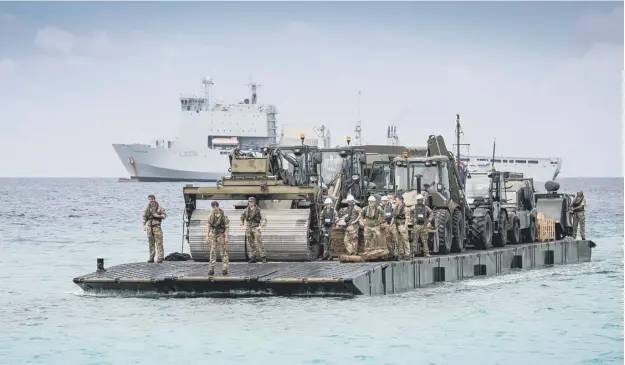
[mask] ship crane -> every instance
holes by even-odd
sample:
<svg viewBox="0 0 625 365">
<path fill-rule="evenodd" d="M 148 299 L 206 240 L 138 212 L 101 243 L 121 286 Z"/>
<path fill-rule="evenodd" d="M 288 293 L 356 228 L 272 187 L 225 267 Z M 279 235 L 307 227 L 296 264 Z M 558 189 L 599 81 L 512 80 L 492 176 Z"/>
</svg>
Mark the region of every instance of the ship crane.
<svg viewBox="0 0 625 365">
<path fill-rule="evenodd" d="M 396 126 L 388 126 L 387 131 L 387 145 L 395 146 L 399 146 L 399 139 L 396 130 Z"/>
</svg>

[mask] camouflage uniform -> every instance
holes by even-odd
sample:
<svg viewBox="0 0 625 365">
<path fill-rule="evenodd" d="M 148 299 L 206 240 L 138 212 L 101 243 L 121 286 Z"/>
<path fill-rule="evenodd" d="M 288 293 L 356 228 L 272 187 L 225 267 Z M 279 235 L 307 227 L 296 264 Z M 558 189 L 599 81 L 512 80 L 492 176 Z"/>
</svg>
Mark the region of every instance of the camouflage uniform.
<svg viewBox="0 0 625 365">
<path fill-rule="evenodd" d="M 414 207 L 412 212 L 413 224 L 413 248 L 412 252 L 416 254 L 416 247 L 418 247 L 418 242 L 421 238 L 424 256 L 429 256 L 428 235 L 428 224 L 432 217 L 433 210 L 423 203 L 417 203 Z"/>
<path fill-rule="evenodd" d="M 392 205 L 390 202 L 383 205 L 382 208 L 384 212 L 384 220 L 381 226 L 382 231 L 386 236 L 387 248 L 390 255 L 394 257 L 398 257 L 398 251 L 396 242 L 395 231 L 390 224 L 392 219 L 393 209 Z"/>
<path fill-rule="evenodd" d="M 229 264 L 229 260 L 227 246 L 227 235 L 229 231 L 229 219 L 225 214 L 221 208 L 216 215 L 215 212 L 211 212 L 208 218 L 207 224 L 208 228 L 208 239 L 210 250 L 210 261 L 209 274 L 213 275 L 216 263 L 216 250 L 219 248 L 222 264 L 222 273 L 227 275 Z"/>
<path fill-rule="evenodd" d="M 161 225 L 162 220 L 167 216 L 164 208 L 154 200 L 148 204 L 144 211 L 142 221 L 142 225 L 144 226 L 147 233 L 149 246 L 149 258 L 148 262 L 154 262 L 155 252 L 155 245 L 158 252 L 158 261 L 160 264 L 164 260 L 163 235 Z M 161 218 L 153 217 L 154 213 L 163 217 Z"/>
<path fill-rule="evenodd" d="M 358 248 L 358 242 L 359 222 L 358 218 L 361 212 L 361 208 L 354 204 L 347 208 L 344 219 L 346 224 L 344 239 L 344 244 L 348 255 L 356 255 Z"/>
<path fill-rule="evenodd" d="M 394 208 L 393 215 L 393 221 L 392 226 L 394 223 L 393 230 L 396 238 L 397 246 L 398 253 L 401 258 L 405 259 L 410 258 L 411 254 L 410 245 L 407 228 L 405 224 L 410 218 L 410 213 L 404 202 L 400 200 L 399 204 Z"/>
<path fill-rule="evenodd" d="M 369 205 L 361 211 L 361 216 L 364 222 L 364 226 L 365 252 L 369 252 L 373 250 L 378 249 L 381 234 L 380 230 L 380 226 L 384 218 L 384 211 L 379 207 Z"/>
<path fill-rule="evenodd" d="M 241 223 L 244 224 L 247 222 L 246 231 L 246 238 L 250 248 L 250 261 L 255 261 L 258 252 L 263 262 L 266 262 L 266 253 L 263 245 L 261 228 L 262 228 L 267 224 L 266 216 L 263 210 L 256 206 L 251 210 L 249 206 L 241 213 Z"/>
<path fill-rule="evenodd" d="M 325 206 L 321 213 L 322 222 L 321 220 L 322 233 L 324 237 L 323 245 L 324 247 L 324 252 L 323 257 L 327 259 L 330 255 L 331 248 L 330 248 L 332 228 L 336 223 L 339 220 L 337 211 L 330 206 Z"/>
<path fill-rule="evenodd" d="M 585 240 L 585 214 L 586 202 L 584 197 L 577 196 L 572 203 L 573 213 L 573 238 L 576 239 L 577 237 L 578 224 L 582 241 Z"/>
</svg>

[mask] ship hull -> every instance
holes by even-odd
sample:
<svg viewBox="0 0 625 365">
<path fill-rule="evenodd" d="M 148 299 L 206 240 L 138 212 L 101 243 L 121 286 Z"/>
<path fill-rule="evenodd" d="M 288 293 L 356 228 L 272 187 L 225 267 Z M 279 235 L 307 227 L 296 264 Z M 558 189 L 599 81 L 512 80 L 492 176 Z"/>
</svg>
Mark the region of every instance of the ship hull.
<svg viewBox="0 0 625 365">
<path fill-rule="evenodd" d="M 562 165 L 562 160 L 559 158 L 555 159 L 540 158 L 542 159 L 532 159 L 537 162 L 533 164 L 525 163 L 515 163 L 495 162 L 495 168 L 500 171 L 507 171 L 521 173 L 526 177 L 532 178 L 537 182 L 546 182 L 555 178 L 553 177 L 559 175 Z M 488 162 L 476 162 L 478 158 L 483 160 L 487 157 L 471 157 L 471 161 L 467 166 L 468 171 L 489 171 L 493 166 Z M 500 159 L 506 159 L 504 156 Z"/>
<path fill-rule="evenodd" d="M 189 151 L 182 151 L 166 148 L 153 147 L 146 145 L 135 145 L 113 144 L 114 149 L 127 172 L 131 180 L 146 182 L 216 182 L 228 173 L 228 155 L 221 151 L 209 149 L 196 150 L 194 155 L 189 155 Z"/>
</svg>

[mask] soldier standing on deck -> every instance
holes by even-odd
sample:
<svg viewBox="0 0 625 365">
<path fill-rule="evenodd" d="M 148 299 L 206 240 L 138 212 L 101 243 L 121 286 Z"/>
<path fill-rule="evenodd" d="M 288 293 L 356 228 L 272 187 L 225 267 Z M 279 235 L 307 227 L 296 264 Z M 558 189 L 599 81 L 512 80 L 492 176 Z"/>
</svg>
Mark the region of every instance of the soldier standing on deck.
<svg viewBox="0 0 625 365">
<path fill-rule="evenodd" d="M 348 195 L 346 199 L 348 206 L 344 218 L 346 225 L 344 239 L 344 244 L 348 255 L 356 255 L 358 249 L 359 215 L 360 217 L 361 208 L 355 205 L 355 201 L 353 195 Z"/>
<path fill-rule="evenodd" d="M 575 239 L 577 238 L 577 234 L 578 224 L 580 231 L 581 239 L 585 241 L 585 214 L 586 202 L 582 191 L 581 190 L 577 192 L 577 195 L 571 205 L 571 208 L 573 216 L 573 238 Z"/>
<path fill-rule="evenodd" d="M 384 221 L 381 226 L 381 234 L 385 235 L 388 250 L 391 257 L 397 257 L 397 253 L 393 229 L 391 229 L 390 223 L 392 218 L 393 208 L 392 204 L 387 196 L 383 196 L 381 199 L 381 203 L 380 206 L 384 212 Z"/>
<path fill-rule="evenodd" d="M 163 234 L 161 228 L 161 223 L 167 216 L 165 210 L 156 200 L 154 194 L 150 194 L 148 197 L 149 202 L 144 211 L 142 222 L 143 230 L 147 232 L 149 247 L 149 258 L 148 263 L 153 263 L 155 255 L 155 245 L 158 252 L 158 263 L 162 263 L 164 259 L 163 238 Z"/>
<path fill-rule="evenodd" d="M 219 203 L 216 201 L 211 202 L 212 211 L 209 215 L 207 222 L 207 237 L 210 249 L 210 264 L 208 276 L 213 276 L 216 263 L 216 249 L 219 247 L 222 264 L 222 274 L 227 276 L 229 263 L 228 250 L 227 250 L 229 231 L 229 219 L 221 208 L 219 208 Z"/>
<path fill-rule="evenodd" d="M 396 195 L 396 205 L 394 208 L 391 223 L 397 239 L 398 253 L 401 259 L 410 259 L 411 255 L 410 245 L 408 237 L 408 224 L 410 217 L 410 213 L 405 205 L 403 195 Z"/>
<path fill-rule="evenodd" d="M 247 262 L 252 263 L 257 262 L 256 253 L 258 252 L 263 263 L 266 263 L 266 255 L 262 239 L 261 229 L 265 227 L 267 222 L 265 214 L 256 204 L 256 200 L 253 196 L 248 199 L 248 206 L 241 215 L 241 227 L 247 224 L 246 231 L 246 238 L 251 250 L 251 259 Z"/>
<path fill-rule="evenodd" d="M 428 242 L 428 224 L 432 219 L 433 210 L 427 206 L 424 201 L 424 197 L 419 193 L 416 198 L 417 200 L 416 204 L 413 209 L 413 247 L 418 247 L 418 242 L 420 238 L 423 246 L 424 257 L 430 257 Z M 413 249 L 413 253 L 417 252 Z"/>
<path fill-rule="evenodd" d="M 324 239 L 323 243 L 324 247 L 323 260 L 326 260 L 330 258 L 330 247 L 332 228 L 339 220 L 337 211 L 331 206 L 333 202 L 331 198 L 326 198 L 324 202 L 324 208 L 321 213 L 322 221 L 322 232 Z"/>
<path fill-rule="evenodd" d="M 368 205 L 360 212 L 360 220 L 362 221 L 365 228 L 364 233 L 365 246 L 364 250 L 367 252 L 378 249 L 380 234 L 380 226 L 384 220 L 384 212 L 381 207 L 376 206 L 376 200 L 374 196 L 370 196 L 368 199 Z"/>
</svg>

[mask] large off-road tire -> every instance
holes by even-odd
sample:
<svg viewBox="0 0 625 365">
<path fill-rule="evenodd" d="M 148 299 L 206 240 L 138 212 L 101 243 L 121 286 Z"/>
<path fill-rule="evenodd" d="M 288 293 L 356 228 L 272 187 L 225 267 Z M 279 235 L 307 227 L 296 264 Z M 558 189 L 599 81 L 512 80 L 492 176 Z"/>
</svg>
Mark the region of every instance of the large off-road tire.
<svg viewBox="0 0 625 365">
<path fill-rule="evenodd" d="M 510 244 L 517 244 L 521 242 L 521 235 L 520 224 L 518 220 L 517 219 L 513 219 L 512 229 L 508 231 L 508 239 Z"/>
<path fill-rule="evenodd" d="M 451 252 L 456 253 L 460 253 L 464 251 L 465 231 L 465 222 L 463 213 L 461 207 L 453 211 L 452 218 L 452 227 L 453 237 L 452 241 Z"/>
<path fill-rule="evenodd" d="M 494 247 L 505 247 L 507 243 L 507 221 L 506 214 L 502 211 L 499 218 L 499 230 L 493 237 L 492 243 Z"/>
<path fill-rule="evenodd" d="M 480 217 L 473 217 L 470 228 L 469 235 L 469 243 L 477 249 L 485 250 L 486 249 L 492 248 L 493 228 L 492 220 L 488 214 L 484 216 Z"/>
<path fill-rule="evenodd" d="M 438 253 L 441 254 L 446 254 L 450 252 L 452 244 L 453 235 L 452 222 L 451 215 L 448 210 L 444 209 L 438 209 L 434 211 L 435 223 L 437 228 L 438 234 L 438 244 L 439 248 Z"/>
<path fill-rule="evenodd" d="M 535 242 L 537 232 L 536 231 L 536 223 L 535 219 L 532 218 L 530 222 L 530 227 L 529 227 L 523 231 L 525 231 L 523 242 L 526 243 L 531 243 Z"/>
</svg>

